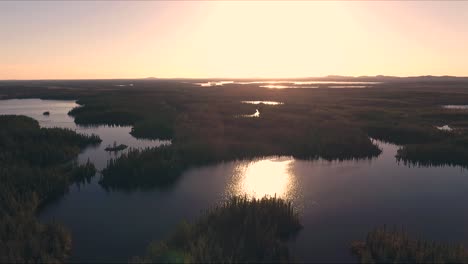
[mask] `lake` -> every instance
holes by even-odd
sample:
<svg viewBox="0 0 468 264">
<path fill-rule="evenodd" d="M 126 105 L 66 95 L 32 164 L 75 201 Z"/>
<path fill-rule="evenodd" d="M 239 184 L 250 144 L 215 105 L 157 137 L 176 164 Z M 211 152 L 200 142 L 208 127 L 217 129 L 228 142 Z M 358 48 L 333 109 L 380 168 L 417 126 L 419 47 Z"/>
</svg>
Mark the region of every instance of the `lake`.
<svg viewBox="0 0 468 264">
<path fill-rule="evenodd" d="M 118 144 L 124 144 L 132 148 L 137 148 L 154 147 L 166 144 L 170 144 L 170 141 L 164 140 L 155 140 L 137 139 L 130 135 L 131 130 L 131 126 L 109 126 L 105 125 L 93 126 L 82 126 L 74 124 L 74 118 L 67 114 L 72 109 L 79 106 L 75 101 L 59 100 L 23 99 L 12 99 L 10 100 L 0 100 L 0 115 L 24 115 L 36 119 L 41 127 L 56 127 L 67 128 L 83 134 L 97 134 L 102 140 L 101 144 L 97 146 L 88 146 L 78 157 L 78 162 L 85 163 L 89 159 L 93 162 L 98 170 L 103 169 L 106 165 L 108 160 L 119 156 L 127 150 L 116 152 L 109 152 L 104 150 L 107 146 L 111 145 L 115 142 Z M 43 115 L 47 110 L 50 115 Z"/>
<path fill-rule="evenodd" d="M 373 82 L 343 81 L 298 81 L 278 80 L 273 81 L 211 81 L 199 83 L 194 83 L 195 85 L 203 87 L 208 87 L 229 85 L 233 84 L 244 85 L 259 85 L 259 87 L 274 89 L 299 88 L 309 89 L 324 88 L 370 88 L 374 86 L 372 85 L 380 84 L 380 82 Z"/>
<path fill-rule="evenodd" d="M 99 177 L 94 177 L 91 183 L 79 186 L 74 185 L 63 198 L 47 206 L 40 212 L 39 217 L 43 222 L 58 221 L 63 223 L 72 231 L 73 249 L 72 261 L 126 261 L 131 256 L 142 254 L 150 241 L 163 238 L 170 234 L 181 220 L 194 220 L 205 210 L 223 201 L 232 194 L 259 197 L 266 195 L 276 195 L 293 201 L 295 207 L 299 210 L 304 227 L 291 244 L 291 251 L 300 260 L 311 262 L 356 262 L 349 249 L 351 241 L 363 239 L 372 228 L 384 225 L 404 226 L 412 234 L 431 240 L 461 242 L 468 246 L 468 211 L 465 203 L 468 199 L 468 172 L 458 167 L 415 167 L 396 162 L 395 156 L 398 146 L 378 141 L 374 141 L 384 150 L 379 157 L 369 160 L 334 162 L 319 160 L 312 161 L 298 160 L 291 157 L 268 157 L 247 161 L 231 161 L 187 170 L 176 184 L 168 188 L 149 191 L 105 191 L 98 183 Z M 95 133 L 101 136 L 103 143 L 95 149 L 90 147 L 81 153 L 79 159 L 84 160 L 88 158 L 99 168 L 103 168 L 111 154 L 99 150 L 115 141 L 133 147 L 157 146 L 171 143 L 166 141 L 137 140 L 130 135 L 130 127 L 116 127 L 100 126 L 92 128 L 77 127 L 66 113 L 72 108 L 78 106 L 72 101 L 55 101 L 32 99 L 0 101 L 0 114 L 25 114 L 39 120 L 41 126 L 54 126 L 67 127 L 85 133 Z M 43 111 L 50 111 L 50 116 L 42 116 Z"/>
</svg>

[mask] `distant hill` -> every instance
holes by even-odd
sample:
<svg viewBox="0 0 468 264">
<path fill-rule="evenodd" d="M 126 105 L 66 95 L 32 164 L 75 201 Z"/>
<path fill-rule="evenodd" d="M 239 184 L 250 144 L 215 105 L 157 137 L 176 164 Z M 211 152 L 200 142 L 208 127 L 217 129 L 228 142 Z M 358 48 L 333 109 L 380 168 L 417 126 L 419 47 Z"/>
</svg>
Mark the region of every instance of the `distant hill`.
<svg viewBox="0 0 468 264">
<path fill-rule="evenodd" d="M 381 75 L 373 76 L 361 76 L 355 77 L 351 76 L 329 75 L 325 77 L 310 77 L 306 78 L 307 80 L 322 81 L 354 81 L 377 82 L 461 82 L 468 82 L 468 77 L 460 77 L 444 75 L 445 76 L 434 76 L 430 75 L 420 76 L 416 76 L 402 77 Z"/>
</svg>

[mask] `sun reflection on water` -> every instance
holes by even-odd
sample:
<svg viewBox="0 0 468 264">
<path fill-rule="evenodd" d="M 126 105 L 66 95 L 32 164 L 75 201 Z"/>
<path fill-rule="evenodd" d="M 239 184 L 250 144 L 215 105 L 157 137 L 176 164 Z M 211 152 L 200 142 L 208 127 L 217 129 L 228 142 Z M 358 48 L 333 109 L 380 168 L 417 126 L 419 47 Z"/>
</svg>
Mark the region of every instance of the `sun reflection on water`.
<svg viewBox="0 0 468 264">
<path fill-rule="evenodd" d="M 287 157 L 274 157 L 246 162 L 244 162 L 236 166 L 233 177 L 227 188 L 227 195 L 246 195 L 252 198 L 261 198 L 265 196 L 275 196 L 287 199 L 292 199 L 295 194 L 297 185 L 295 176 L 292 172 L 291 168 L 294 162 L 294 159 Z"/>
</svg>

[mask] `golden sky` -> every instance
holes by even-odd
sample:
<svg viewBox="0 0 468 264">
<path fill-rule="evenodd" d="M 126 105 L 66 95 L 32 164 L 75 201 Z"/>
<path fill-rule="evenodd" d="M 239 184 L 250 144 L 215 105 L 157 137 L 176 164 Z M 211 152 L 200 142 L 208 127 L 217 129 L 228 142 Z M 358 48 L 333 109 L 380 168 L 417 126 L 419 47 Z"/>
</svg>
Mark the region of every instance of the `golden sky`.
<svg viewBox="0 0 468 264">
<path fill-rule="evenodd" d="M 15 2 L 0 2 L 0 79 L 56 79 L 168 77 L 269 77 L 273 78 L 290 77 L 322 76 L 331 74 L 348 75 L 449 75 L 468 76 L 468 2 L 460 1 L 443 2 L 353 1 L 248 2 L 244 1 L 154 1 L 92 2 L 84 1 L 70 2 L 66 1 L 32 2 L 19 1 Z"/>
</svg>

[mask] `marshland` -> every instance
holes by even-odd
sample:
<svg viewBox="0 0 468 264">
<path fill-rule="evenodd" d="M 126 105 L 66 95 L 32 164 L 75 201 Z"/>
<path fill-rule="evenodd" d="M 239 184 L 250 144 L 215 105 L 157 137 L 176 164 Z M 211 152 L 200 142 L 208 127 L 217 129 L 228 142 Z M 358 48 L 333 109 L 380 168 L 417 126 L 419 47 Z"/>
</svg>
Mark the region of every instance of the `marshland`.
<svg viewBox="0 0 468 264">
<path fill-rule="evenodd" d="M 468 102 L 467 1 L 111 1 L 0 1 L 0 263 L 468 263 Z"/>
<path fill-rule="evenodd" d="M 468 103 L 468 83 L 464 78 L 434 79 L 363 80 L 352 78 L 341 84 L 335 79 L 317 80 L 319 88 L 264 88 L 262 81 L 243 80 L 212 86 L 200 86 L 201 80 L 156 80 L 152 79 L 0 82 L 1 146 L 3 213 L 1 225 L 4 260 L 69 261 L 309 261 L 355 262 L 362 260 L 364 254 L 352 254 L 353 241 L 365 241 L 368 233 L 381 226 L 404 226 L 408 236 L 444 244 L 467 245 L 468 234 L 459 231 L 467 224 L 468 216 L 461 201 L 468 197 L 467 158 L 467 111 L 462 106 Z M 377 260 L 381 257 L 370 247 L 361 251 Z M 372 81 L 366 89 L 355 89 L 355 82 Z M 374 236 L 370 244 L 385 243 L 386 236 Z M 106 146 L 129 146 L 119 151 L 105 151 Z M 257 111 L 261 114 L 256 118 L 239 117 Z M 452 253 L 437 249 L 441 257 Z M 336 85 L 351 86 L 347 88 L 328 88 Z M 448 125 L 452 130 L 439 130 Z M 230 243 L 242 245 L 234 249 Z M 306 83 L 312 80 L 294 80 Z"/>
</svg>

